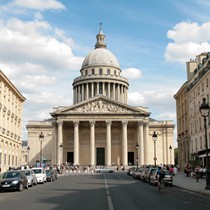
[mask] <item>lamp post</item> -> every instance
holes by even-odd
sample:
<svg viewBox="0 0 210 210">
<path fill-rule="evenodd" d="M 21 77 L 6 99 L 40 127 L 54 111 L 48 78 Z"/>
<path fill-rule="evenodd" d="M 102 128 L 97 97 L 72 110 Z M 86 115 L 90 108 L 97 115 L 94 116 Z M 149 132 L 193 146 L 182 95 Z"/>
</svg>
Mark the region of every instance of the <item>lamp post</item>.
<svg viewBox="0 0 210 210">
<path fill-rule="evenodd" d="M 40 167 L 42 167 L 42 144 L 44 140 L 44 134 L 41 132 L 39 136 L 40 146 Z"/>
<path fill-rule="evenodd" d="M 171 155 L 172 150 L 172 146 L 170 144 L 169 148 L 170 152 L 170 164 L 172 164 L 172 153 Z"/>
<path fill-rule="evenodd" d="M 152 136 L 154 143 L 154 166 L 156 166 L 157 157 L 156 156 L 156 142 L 158 138 L 158 137 L 155 131 L 154 132 Z"/>
<path fill-rule="evenodd" d="M 27 160 L 28 163 L 27 163 L 29 167 L 29 156 L 30 146 L 27 146 L 28 157 Z"/>
<path fill-rule="evenodd" d="M 210 108 L 208 104 L 207 102 L 206 104 L 206 98 L 203 98 L 203 103 L 201 104 L 199 109 L 201 114 L 204 119 L 204 123 L 205 135 L 205 140 L 206 156 L 206 185 L 205 189 L 208 190 L 210 190 L 210 172 L 209 168 L 208 153 L 208 147 L 207 132 L 207 128 L 206 119 L 209 115 L 209 108 Z"/>
<path fill-rule="evenodd" d="M 136 160 L 137 168 L 138 170 L 138 160 L 139 162 L 138 154 L 139 144 L 137 142 L 136 144 L 137 156 Z"/>
</svg>

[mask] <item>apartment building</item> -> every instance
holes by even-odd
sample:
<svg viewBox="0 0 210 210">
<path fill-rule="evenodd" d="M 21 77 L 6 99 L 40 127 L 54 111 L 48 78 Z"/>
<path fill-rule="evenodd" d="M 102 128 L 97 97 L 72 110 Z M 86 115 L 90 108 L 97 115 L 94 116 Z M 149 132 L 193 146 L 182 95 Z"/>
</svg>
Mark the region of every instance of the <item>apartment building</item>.
<svg viewBox="0 0 210 210">
<path fill-rule="evenodd" d="M 205 166 L 206 162 L 206 154 L 205 135 L 204 120 L 199 110 L 203 98 L 206 98 L 207 103 L 209 104 L 210 86 L 210 52 L 206 53 L 206 52 L 195 57 L 197 58 L 186 63 L 187 71 L 187 81 L 179 90 L 174 97 L 176 101 L 177 117 L 177 131 L 178 135 L 177 137 L 179 152 L 179 164 L 182 166 L 187 163 L 187 158 L 183 160 L 183 154 L 186 158 L 188 155 L 189 150 L 189 159 L 192 160 L 196 158 L 199 160 L 201 165 Z M 208 159 L 209 161 L 210 151 L 210 127 L 209 125 L 210 121 L 210 117 L 208 117 L 207 122 L 207 133 Z M 186 136 L 185 129 L 189 132 L 187 138 L 190 138 L 184 142 L 189 142 L 189 144 L 184 145 L 189 148 L 183 151 L 183 145 L 181 140 L 184 134 Z M 180 99 L 181 95 L 185 98 L 186 104 Z M 181 109 L 182 110 L 186 113 L 182 113 Z M 186 94 L 184 97 L 184 92 Z"/>
<path fill-rule="evenodd" d="M 21 135 L 22 129 L 22 109 L 23 103 L 26 99 L 17 89 L 0 69 L 0 166 L 2 172 L 8 170 L 9 167 L 18 167 L 21 159 L 22 139 Z"/>
<path fill-rule="evenodd" d="M 177 124 L 177 141 L 179 150 L 178 157 L 178 161 L 180 169 L 183 169 L 189 161 L 190 159 L 190 141 L 189 128 L 188 101 L 187 92 L 188 82 L 185 82 L 179 90 L 174 96 L 174 97 L 176 101 Z"/>
</svg>

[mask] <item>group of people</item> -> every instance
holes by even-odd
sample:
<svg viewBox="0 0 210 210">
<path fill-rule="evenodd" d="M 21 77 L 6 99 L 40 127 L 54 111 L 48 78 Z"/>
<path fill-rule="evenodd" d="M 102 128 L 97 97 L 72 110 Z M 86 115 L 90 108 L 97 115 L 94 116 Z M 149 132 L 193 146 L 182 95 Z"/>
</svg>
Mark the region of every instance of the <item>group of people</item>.
<svg viewBox="0 0 210 210">
<path fill-rule="evenodd" d="M 184 173 L 185 173 L 187 177 L 194 176 L 195 176 L 197 183 L 199 180 L 199 178 L 201 178 L 205 175 L 206 171 L 206 168 L 202 167 L 203 166 L 198 165 L 195 167 L 191 166 L 193 165 L 187 164 L 185 168 L 184 169 Z"/>
</svg>

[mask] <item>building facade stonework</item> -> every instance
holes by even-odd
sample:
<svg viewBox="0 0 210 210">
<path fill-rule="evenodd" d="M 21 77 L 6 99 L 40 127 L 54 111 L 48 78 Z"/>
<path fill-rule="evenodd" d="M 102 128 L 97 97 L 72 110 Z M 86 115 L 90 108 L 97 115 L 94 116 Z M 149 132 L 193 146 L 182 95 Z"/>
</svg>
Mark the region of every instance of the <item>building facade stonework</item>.
<svg viewBox="0 0 210 210">
<path fill-rule="evenodd" d="M 54 108 L 51 114 L 52 118 L 48 121 L 38 122 L 29 122 L 27 126 L 28 132 L 28 141 L 30 148 L 33 148 L 30 154 L 30 164 L 34 164 L 39 158 L 40 153 L 39 140 L 39 134 L 43 132 L 45 139 L 43 143 L 43 159 L 50 160 L 51 164 L 59 164 L 67 162 L 77 165 L 90 165 L 94 166 L 101 165 L 111 166 L 116 165 L 122 165 L 126 166 L 136 164 L 140 165 L 147 164 L 154 164 L 154 143 L 152 137 L 154 130 L 158 135 L 158 139 L 156 143 L 157 164 L 173 164 L 173 151 L 171 154 L 168 147 L 173 144 L 174 124 L 170 121 L 157 121 L 150 118 L 150 113 L 147 107 L 138 106 L 134 107 L 127 104 L 128 88 L 129 84 L 126 78 L 122 77 L 120 66 L 116 58 L 107 48 L 105 41 L 105 36 L 100 28 L 100 30 L 96 37 L 97 41 L 94 49 L 85 58 L 80 71 L 81 75 L 73 81 L 73 98 L 74 104 L 70 106 L 61 106 Z M 138 142 L 139 147 L 138 151 L 135 146 Z"/>
<path fill-rule="evenodd" d="M 0 163 L 1 171 L 3 172 L 9 169 L 9 167 L 17 167 L 20 165 L 21 161 L 22 139 L 22 134 L 21 136 L 22 128 L 22 109 L 23 103 L 26 99 L 22 95 L 12 83 L 0 69 Z"/>
<path fill-rule="evenodd" d="M 205 135 L 204 120 L 199 110 L 199 109 L 204 97 L 209 105 L 210 101 L 210 52 L 205 52 L 195 57 L 197 58 L 186 63 L 187 71 L 187 80 L 183 86 L 179 90 L 175 95 L 177 112 L 177 129 L 178 137 L 177 135 L 179 154 L 179 164 L 183 169 L 189 161 L 194 161 L 198 162 L 202 166 L 206 166 L 206 152 L 208 155 L 208 161 L 210 161 L 210 129 L 209 125 L 210 120 L 210 116 L 208 117 L 207 122 L 207 149 L 206 151 Z"/>
</svg>

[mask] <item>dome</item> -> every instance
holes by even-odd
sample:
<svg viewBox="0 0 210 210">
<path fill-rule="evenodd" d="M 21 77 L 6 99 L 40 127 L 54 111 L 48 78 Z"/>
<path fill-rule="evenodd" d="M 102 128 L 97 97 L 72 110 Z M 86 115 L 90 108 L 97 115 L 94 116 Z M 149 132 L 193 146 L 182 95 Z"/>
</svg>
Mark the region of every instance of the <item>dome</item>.
<svg viewBox="0 0 210 210">
<path fill-rule="evenodd" d="M 86 57 L 83 62 L 82 67 L 83 68 L 90 66 L 102 65 L 107 66 L 111 66 L 113 67 L 120 68 L 119 64 L 116 58 L 113 53 L 112 53 L 108 50 L 105 48 L 97 48 L 93 50 L 86 56 Z"/>
</svg>

